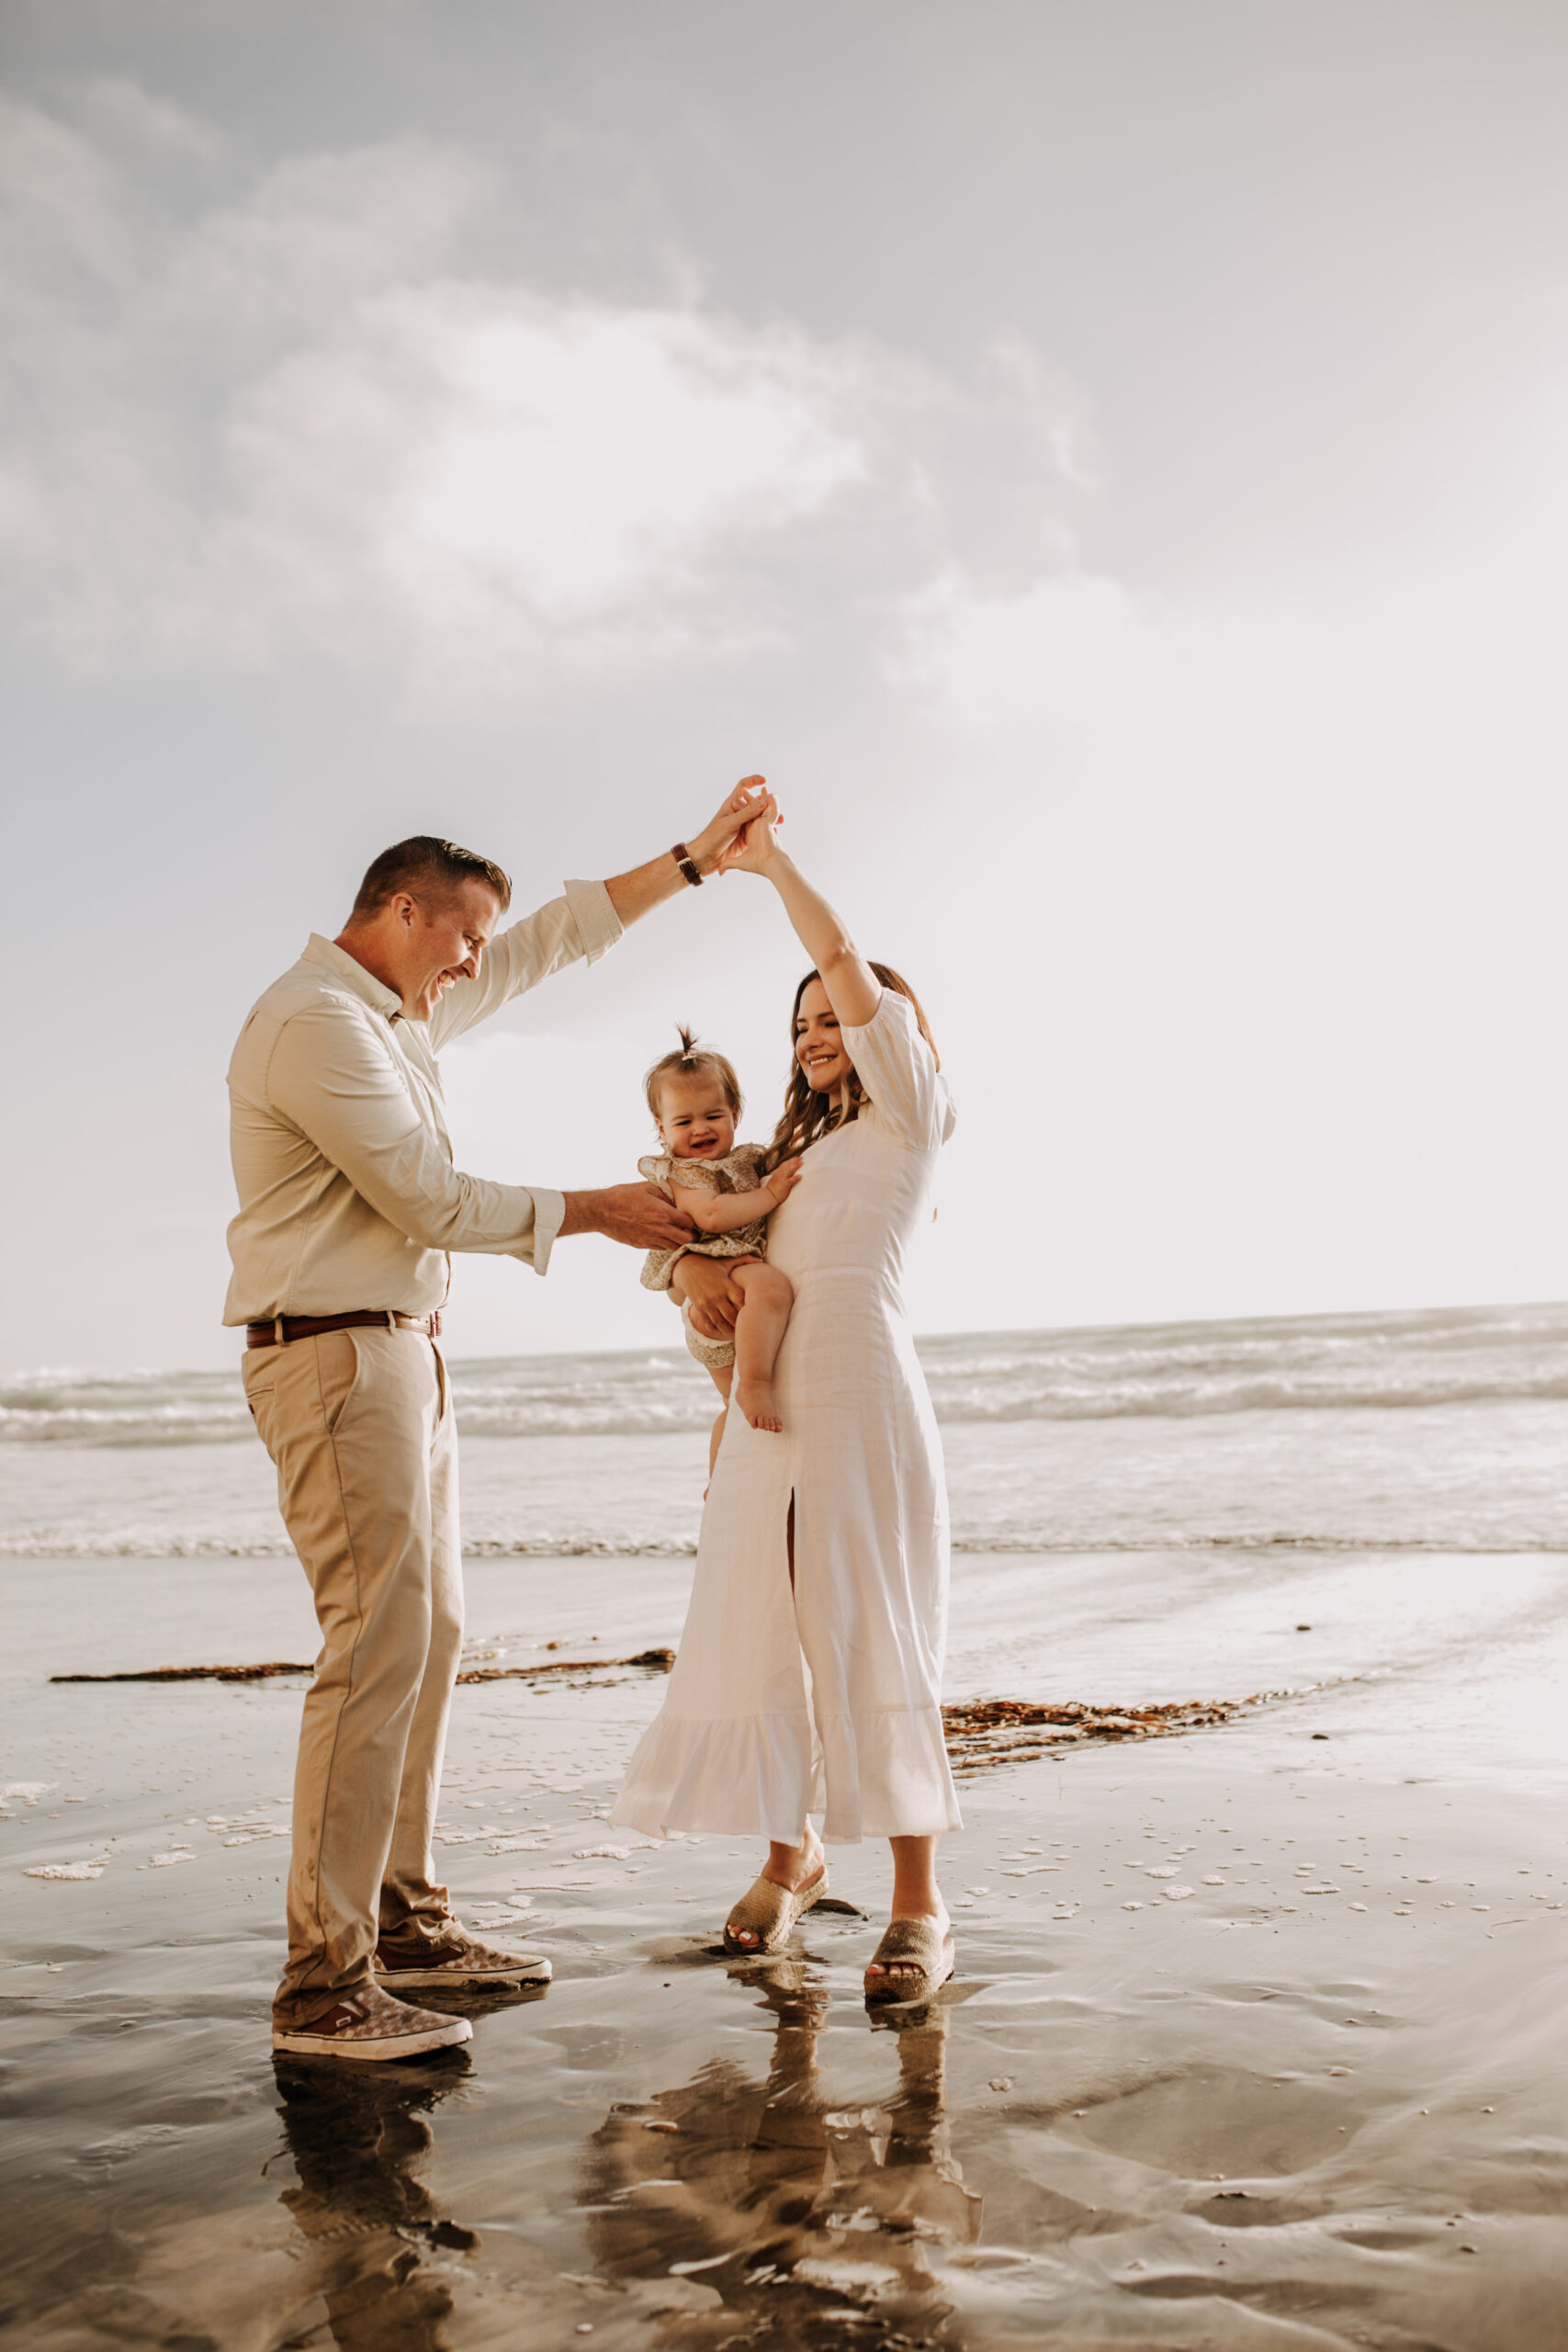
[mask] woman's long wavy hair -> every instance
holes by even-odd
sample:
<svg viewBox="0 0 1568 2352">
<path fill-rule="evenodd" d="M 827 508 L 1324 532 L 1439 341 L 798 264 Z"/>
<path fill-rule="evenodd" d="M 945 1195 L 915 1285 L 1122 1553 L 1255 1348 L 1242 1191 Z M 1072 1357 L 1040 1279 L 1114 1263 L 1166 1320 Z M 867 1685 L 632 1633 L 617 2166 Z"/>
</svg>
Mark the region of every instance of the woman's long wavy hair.
<svg viewBox="0 0 1568 2352">
<path fill-rule="evenodd" d="M 766 1155 L 762 1173 L 772 1172 L 784 1159 L 802 1152 L 842 1124 L 852 1122 L 867 1094 L 852 1069 L 843 1090 L 850 1099 L 843 1112 L 832 1111 L 829 1097 L 812 1089 L 795 1053 L 795 1026 L 805 989 L 822 976 L 815 968 L 805 975 L 796 989 L 790 1018 L 792 1069 L 786 1090 L 784 1107 Z M 913 989 L 891 966 L 869 960 L 869 967 L 883 987 L 909 1001 L 919 1027 L 940 1070 L 940 1057 L 925 1012 Z"/>
</svg>

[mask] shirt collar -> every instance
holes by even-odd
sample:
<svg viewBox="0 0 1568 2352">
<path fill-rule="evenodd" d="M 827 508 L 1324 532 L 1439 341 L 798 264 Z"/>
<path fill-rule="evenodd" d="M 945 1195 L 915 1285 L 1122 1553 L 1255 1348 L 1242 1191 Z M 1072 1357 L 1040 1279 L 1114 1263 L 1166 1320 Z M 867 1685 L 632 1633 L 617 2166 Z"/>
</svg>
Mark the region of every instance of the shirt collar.
<svg viewBox="0 0 1568 2352">
<path fill-rule="evenodd" d="M 336 944 L 319 934 L 310 934 L 302 960 L 324 969 L 390 1022 L 401 1014 L 401 1000 L 378 980 L 366 967 Z"/>
</svg>

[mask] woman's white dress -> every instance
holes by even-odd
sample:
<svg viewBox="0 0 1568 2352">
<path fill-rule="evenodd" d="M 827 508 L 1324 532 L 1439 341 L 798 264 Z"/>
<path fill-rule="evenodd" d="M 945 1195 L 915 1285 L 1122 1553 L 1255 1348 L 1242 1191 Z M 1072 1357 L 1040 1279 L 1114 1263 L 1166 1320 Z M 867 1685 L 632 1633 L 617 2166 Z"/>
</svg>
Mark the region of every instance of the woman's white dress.
<svg viewBox="0 0 1568 2352">
<path fill-rule="evenodd" d="M 731 1410 L 704 1513 L 690 1609 L 662 1709 L 637 1747 L 612 1820 L 654 1836 L 688 1831 L 746 1833 L 795 1843 L 810 1810 L 829 1841 L 948 1831 L 961 1823 L 939 1713 L 949 1568 L 948 1519 L 940 1439 L 901 1293 L 907 1250 L 930 1225 L 938 1152 L 954 1125 L 949 1093 L 905 998 L 886 989 L 870 1023 L 841 1035 L 868 1098 L 856 1118 L 810 1148 L 801 1182 L 769 1224 L 768 1261 L 789 1275 L 796 1294 L 774 1379 L 783 1434 L 755 1430 Z M 792 1594 L 785 1535 L 794 1496 L 795 1578 Z"/>
</svg>

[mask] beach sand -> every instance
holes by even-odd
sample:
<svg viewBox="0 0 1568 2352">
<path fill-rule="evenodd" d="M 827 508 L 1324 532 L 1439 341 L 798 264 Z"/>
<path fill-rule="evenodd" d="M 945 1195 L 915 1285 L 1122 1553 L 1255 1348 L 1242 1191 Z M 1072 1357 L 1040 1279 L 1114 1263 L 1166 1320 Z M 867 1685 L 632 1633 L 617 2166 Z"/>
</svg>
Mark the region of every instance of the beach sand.
<svg viewBox="0 0 1568 2352">
<path fill-rule="evenodd" d="M 779 1962 L 727 1962 L 716 1931 L 756 1858 L 736 1838 L 642 1844 L 604 1820 L 622 1762 L 664 1686 L 641 1669 L 467 1686 L 456 1697 L 440 1852 L 465 1919 L 552 1953 L 547 1994 L 451 1999 L 476 2020 L 468 2049 L 377 2070 L 272 2059 L 266 2007 L 281 1958 L 281 1890 L 299 1683 L 50 1686 L 48 1674 L 310 1657 L 314 1631 L 299 1569 L 285 1561 L 7 1561 L 6 1905 L 5 2323 L 17 2346 L 462 2352 L 483 2345 L 1099 2346 L 1282 2352 L 1351 2344 L 1479 2352 L 1550 2352 L 1568 2339 L 1561 1668 L 1568 1559 L 1294 1552 L 970 1558 L 955 1566 L 950 1695 L 1139 1702 L 1293 1693 L 1218 1729 L 996 1768 L 964 1784 L 966 1827 L 943 1848 L 960 1970 L 931 2007 L 874 2020 L 860 1988 L 890 1880 L 886 1848 L 830 1849 L 835 1896 L 865 1909 L 814 1912 Z M 470 1654 L 491 1664 L 630 1653 L 679 1637 L 688 1560 L 474 1562 L 469 1568 Z"/>
</svg>

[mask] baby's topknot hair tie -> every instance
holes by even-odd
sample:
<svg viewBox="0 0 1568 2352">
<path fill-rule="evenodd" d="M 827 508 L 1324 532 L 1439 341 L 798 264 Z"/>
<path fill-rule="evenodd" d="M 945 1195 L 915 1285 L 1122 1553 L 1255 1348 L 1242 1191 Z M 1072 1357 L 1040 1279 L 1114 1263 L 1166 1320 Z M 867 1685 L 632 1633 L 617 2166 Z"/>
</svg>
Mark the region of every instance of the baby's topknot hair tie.
<svg viewBox="0 0 1568 2352">
<path fill-rule="evenodd" d="M 680 1048 L 662 1057 L 645 1075 L 645 1093 L 650 1114 L 657 1123 L 660 1117 L 660 1085 L 665 1077 L 677 1076 L 684 1078 L 705 1071 L 711 1071 L 733 1117 L 739 1118 L 744 1104 L 734 1068 L 722 1054 L 698 1044 L 696 1033 L 685 1024 L 676 1024 Z"/>
</svg>

